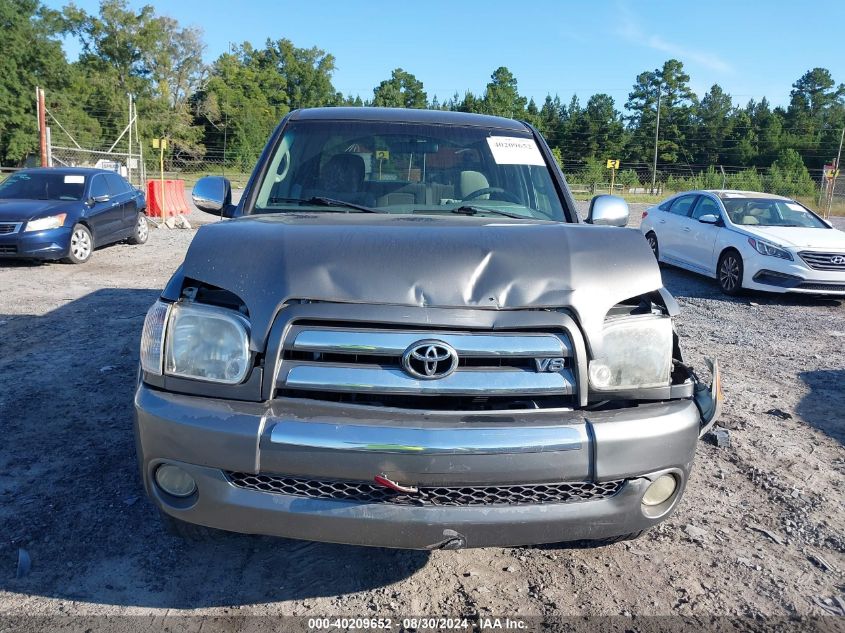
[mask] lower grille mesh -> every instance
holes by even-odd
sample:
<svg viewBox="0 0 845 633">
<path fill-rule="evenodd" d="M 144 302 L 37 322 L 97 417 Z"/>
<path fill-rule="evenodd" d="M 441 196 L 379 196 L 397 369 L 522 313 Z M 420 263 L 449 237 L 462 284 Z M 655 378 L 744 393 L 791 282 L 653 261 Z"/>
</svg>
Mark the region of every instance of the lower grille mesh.
<svg viewBox="0 0 845 633">
<path fill-rule="evenodd" d="M 418 494 L 407 494 L 391 490 L 369 482 L 330 480 L 312 480 L 272 474 L 255 474 L 226 471 L 230 483 L 240 488 L 309 498 L 351 501 L 362 503 L 385 503 L 403 505 L 463 506 L 511 505 L 568 503 L 610 498 L 622 488 L 624 480 L 597 483 L 579 482 L 503 486 L 427 487 L 420 488 Z"/>
</svg>

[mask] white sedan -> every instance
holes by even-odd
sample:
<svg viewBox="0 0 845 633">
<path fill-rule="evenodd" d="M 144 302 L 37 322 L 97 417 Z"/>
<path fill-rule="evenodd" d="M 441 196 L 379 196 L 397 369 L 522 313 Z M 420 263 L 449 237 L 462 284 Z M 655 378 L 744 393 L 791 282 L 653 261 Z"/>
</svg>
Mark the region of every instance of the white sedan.
<svg viewBox="0 0 845 633">
<path fill-rule="evenodd" d="M 702 190 L 677 194 L 643 213 L 641 229 L 659 261 L 687 269 L 717 279 L 723 292 L 734 296 L 745 289 L 783 293 L 788 292 L 845 296 L 845 234 L 796 201 L 776 195 L 744 191 Z"/>
</svg>

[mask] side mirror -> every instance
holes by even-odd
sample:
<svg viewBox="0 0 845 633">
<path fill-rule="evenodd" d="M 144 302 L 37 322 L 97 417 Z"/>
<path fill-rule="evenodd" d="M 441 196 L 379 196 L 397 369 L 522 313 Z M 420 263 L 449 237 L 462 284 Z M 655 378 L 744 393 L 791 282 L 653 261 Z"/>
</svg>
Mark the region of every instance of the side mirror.
<svg viewBox="0 0 845 633">
<path fill-rule="evenodd" d="M 103 195 L 95 196 L 91 199 L 95 203 L 100 203 L 107 202 L 110 200 L 110 196 L 105 194 Z"/>
<path fill-rule="evenodd" d="M 699 217 L 698 221 L 705 224 L 709 224 L 714 225 L 719 222 L 719 217 L 714 214 L 706 214 Z"/>
<path fill-rule="evenodd" d="M 625 200 L 619 196 L 609 195 L 599 195 L 592 198 L 590 205 L 589 212 L 586 222 L 591 224 L 598 225 L 624 227 L 627 225 L 629 217 L 629 209 Z"/>
<path fill-rule="evenodd" d="M 233 217 L 235 208 L 231 202 L 231 185 L 227 178 L 217 176 L 206 176 L 197 181 L 192 190 L 192 198 L 194 205 L 202 211 L 228 218 Z"/>
</svg>

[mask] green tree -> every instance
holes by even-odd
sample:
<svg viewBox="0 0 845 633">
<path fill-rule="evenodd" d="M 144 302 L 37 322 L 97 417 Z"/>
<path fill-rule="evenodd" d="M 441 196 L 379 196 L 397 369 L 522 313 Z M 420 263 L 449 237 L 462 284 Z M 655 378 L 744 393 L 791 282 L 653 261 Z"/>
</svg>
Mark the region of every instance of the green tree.
<svg viewBox="0 0 845 633">
<path fill-rule="evenodd" d="M 67 88 L 72 81 L 55 25 L 55 15 L 46 9 L 36 0 L 0 0 L 0 32 L 2 36 L 3 51 L 0 55 L 0 162 L 19 164 L 30 154 L 37 150 L 38 142 L 34 103 L 36 85 L 42 87 L 51 98 L 54 92 Z"/>
<path fill-rule="evenodd" d="M 652 156 L 656 123 L 656 111 L 659 91 L 660 97 L 660 131 L 658 143 L 658 161 L 669 164 L 690 160 L 689 153 L 685 148 L 687 132 L 692 126 L 698 99 L 688 85 L 690 78 L 683 70 L 683 63 L 671 58 L 661 68 L 639 74 L 625 106 L 630 113 L 627 118 L 631 136 L 629 143 L 630 158 L 638 161 L 649 162 Z"/>
<path fill-rule="evenodd" d="M 412 74 L 400 68 L 396 68 L 391 73 L 391 78 L 383 81 L 374 89 L 373 106 L 383 107 L 425 108 L 427 104 L 427 95 L 423 88 L 423 83 Z"/>
<path fill-rule="evenodd" d="M 815 194 L 815 185 L 800 155 L 793 149 L 785 149 L 779 155 L 777 159 L 769 168 L 765 183 L 768 191 L 779 195 L 790 196 L 810 196 Z"/>
<path fill-rule="evenodd" d="M 528 99 L 519 95 L 517 80 L 506 67 L 499 67 L 494 71 L 488 84 L 482 102 L 482 109 L 484 113 L 511 118 L 523 118 Z"/>
<path fill-rule="evenodd" d="M 716 164 L 722 162 L 722 155 L 726 137 L 730 126 L 733 103 L 730 95 L 724 92 L 718 84 L 714 84 L 701 100 L 696 112 L 695 121 L 695 141 L 692 145 L 691 152 L 696 163 L 703 164 Z"/>
<path fill-rule="evenodd" d="M 86 78 L 89 89 L 81 101 L 83 109 L 96 115 L 102 130 L 101 144 L 110 144 L 126 127 L 126 108 L 127 92 L 136 98 L 141 133 L 147 136 L 166 136 L 171 139 L 171 156 L 177 160 L 196 160 L 203 155 L 202 129 L 194 125 L 194 115 L 191 109 L 191 99 L 203 80 L 205 69 L 202 58 L 204 48 L 201 31 L 191 28 L 183 28 L 172 18 L 157 15 L 152 5 L 146 5 L 137 10 L 130 8 L 126 0 L 102 0 L 97 15 L 91 15 L 72 4 L 63 10 L 64 31 L 77 37 L 82 47 L 80 58 L 74 65 Z"/>
</svg>

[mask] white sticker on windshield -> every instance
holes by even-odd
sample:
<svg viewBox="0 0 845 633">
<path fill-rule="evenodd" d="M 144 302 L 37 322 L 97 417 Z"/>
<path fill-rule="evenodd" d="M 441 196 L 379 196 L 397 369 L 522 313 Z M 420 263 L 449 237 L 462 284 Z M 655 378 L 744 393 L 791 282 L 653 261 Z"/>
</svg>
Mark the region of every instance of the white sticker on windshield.
<svg viewBox="0 0 845 633">
<path fill-rule="evenodd" d="M 545 162 L 536 144 L 533 139 L 514 137 L 493 136 L 486 138 L 494 159 L 497 164 L 535 165 L 544 166 Z"/>
<path fill-rule="evenodd" d="M 800 205 L 796 203 L 786 203 L 786 206 L 790 209 L 794 211 L 802 212 L 802 214 L 806 210 Z"/>
<path fill-rule="evenodd" d="M 64 184 L 84 184 L 84 175 L 76 175 L 70 174 L 72 175 L 64 175 Z"/>
</svg>

